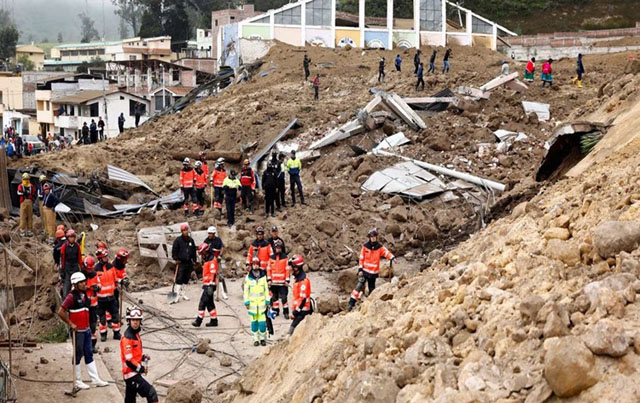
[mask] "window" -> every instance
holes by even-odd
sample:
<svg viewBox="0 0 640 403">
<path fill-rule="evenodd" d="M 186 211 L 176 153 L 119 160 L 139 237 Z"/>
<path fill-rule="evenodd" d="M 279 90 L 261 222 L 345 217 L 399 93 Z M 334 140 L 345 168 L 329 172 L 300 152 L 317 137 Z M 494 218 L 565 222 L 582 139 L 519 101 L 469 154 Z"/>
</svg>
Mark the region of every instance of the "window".
<svg viewBox="0 0 640 403">
<path fill-rule="evenodd" d="M 99 104 L 100 103 L 96 102 L 87 106 L 89 106 L 89 115 L 92 117 L 98 117 L 99 115 Z"/>
<path fill-rule="evenodd" d="M 420 26 L 421 30 L 432 31 L 442 31 L 442 2 L 439 0 L 420 0 Z"/>
<path fill-rule="evenodd" d="M 230 16 L 230 20 L 235 20 L 235 16 Z"/>
<path fill-rule="evenodd" d="M 78 56 L 78 51 L 76 50 L 72 50 L 74 51 L 70 51 L 70 56 Z"/>
<path fill-rule="evenodd" d="M 254 21 L 251 23 L 260 24 L 269 24 L 270 22 L 270 18 L 268 15 L 260 19 Z"/>
<path fill-rule="evenodd" d="M 160 111 L 164 109 L 164 107 L 167 107 L 171 105 L 172 101 L 171 94 L 167 91 L 162 90 L 164 91 L 160 91 L 155 94 L 155 109 L 156 111 Z M 163 101 L 163 95 L 164 97 L 164 104 Z"/>
<path fill-rule="evenodd" d="M 50 109 L 50 103 L 49 101 L 45 101 L 46 112 L 47 111 L 51 110 Z"/>
<path fill-rule="evenodd" d="M 331 0 L 315 0 L 306 4 L 306 25 L 321 26 L 331 26 Z"/>
<path fill-rule="evenodd" d="M 173 70 L 172 73 L 172 80 L 175 81 L 179 82 L 180 80 L 180 71 L 178 70 Z"/>
<path fill-rule="evenodd" d="M 88 52 L 87 50 L 83 50 L 79 51 L 79 54 L 83 56 L 85 56 L 89 53 Z"/>
<path fill-rule="evenodd" d="M 214 26 L 218 26 L 218 20 L 216 20 L 218 19 L 214 20 Z"/>
<path fill-rule="evenodd" d="M 472 18 L 472 33 L 492 34 L 493 32 L 493 28 L 492 24 L 490 24 L 474 16 Z"/>
<path fill-rule="evenodd" d="M 274 24 L 295 25 L 301 25 L 301 8 L 302 7 L 299 6 L 284 10 L 278 13 L 274 14 Z"/>
<path fill-rule="evenodd" d="M 131 116 L 135 116 L 136 108 L 136 104 L 139 102 L 135 100 L 129 100 L 129 115 Z M 141 115 L 145 115 L 146 113 L 146 105 L 142 103 L 139 103 L 139 105 L 137 105 L 138 110 Z"/>
<path fill-rule="evenodd" d="M 105 49 L 98 49 L 97 52 L 98 55 L 104 55 L 105 53 Z"/>
<path fill-rule="evenodd" d="M 134 55 L 130 55 L 129 58 L 129 60 L 136 60 L 136 56 Z"/>
<path fill-rule="evenodd" d="M 88 55 L 95 55 L 97 54 L 97 50 L 93 49 L 94 50 L 88 50 Z"/>
</svg>

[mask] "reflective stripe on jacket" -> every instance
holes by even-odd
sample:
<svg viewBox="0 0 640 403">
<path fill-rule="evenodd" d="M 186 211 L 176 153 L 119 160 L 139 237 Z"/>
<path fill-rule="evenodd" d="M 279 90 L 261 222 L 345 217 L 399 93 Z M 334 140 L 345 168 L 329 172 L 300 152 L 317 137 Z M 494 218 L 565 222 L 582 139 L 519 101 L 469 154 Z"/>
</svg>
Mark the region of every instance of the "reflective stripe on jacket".
<svg viewBox="0 0 640 403">
<path fill-rule="evenodd" d="M 212 177 L 213 186 L 216 187 L 222 187 L 226 177 L 227 177 L 226 172 L 227 171 L 215 169 L 213 172 Z"/>
<path fill-rule="evenodd" d="M 268 281 L 271 281 L 273 285 L 281 285 L 288 284 L 290 279 L 290 266 L 288 265 L 287 256 L 283 253 L 278 255 L 274 254 L 270 257 L 267 268 L 267 277 Z"/>
<path fill-rule="evenodd" d="M 244 286 L 244 304 L 249 306 L 248 313 L 254 316 L 265 311 L 269 300 L 269 292 L 265 270 L 260 270 L 257 279 L 253 274 L 253 270 L 250 270 L 249 274 L 246 276 Z"/>
<path fill-rule="evenodd" d="M 299 158 L 294 158 L 296 159 L 289 159 L 286 164 L 286 166 L 287 170 L 290 175 L 296 175 L 300 174 L 302 166 L 302 164 Z"/>
<path fill-rule="evenodd" d="M 306 311 L 310 310 L 311 305 L 310 301 L 311 295 L 311 289 L 310 282 L 304 271 L 300 271 L 296 277 L 295 275 L 294 282 L 292 291 L 293 297 L 293 304 L 292 306 L 293 310 L 299 309 L 302 311 Z"/>
<path fill-rule="evenodd" d="M 138 375 L 139 372 L 130 367 L 127 363 L 139 369 L 141 367 L 143 354 L 141 338 L 140 338 L 139 333 L 134 332 L 132 328 L 128 328 L 121 339 L 120 344 L 122 368 L 122 371 L 124 379 L 128 379 Z"/>
<path fill-rule="evenodd" d="M 202 277 L 203 285 L 211 285 L 215 284 L 215 277 L 218 272 L 218 264 L 217 259 L 213 259 L 208 261 L 203 264 L 203 273 Z"/>
<path fill-rule="evenodd" d="M 363 245 L 360 255 L 359 260 L 359 264 L 365 272 L 372 274 L 378 274 L 380 265 L 380 261 L 382 257 L 389 259 L 393 258 L 393 254 L 392 254 L 383 246 L 378 242 L 372 243 L 368 242 Z"/>
<path fill-rule="evenodd" d="M 99 279 L 100 284 L 101 288 L 97 295 L 98 298 L 107 298 L 113 296 L 116 286 L 117 276 L 116 269 L 108 262 L 104 264 L 100 262 L 96 267 L 96 273 Z"/>
<path fill-rule="evenodd" d="M 180 172 L 180 187 L 187 188 L 191 188 L 194 186 L 195 176 L 195 170 L 191 168 L 187 169 L 189 170 L 182 169 Z"/>
<path fill-rule="evenodd" d="M 259 241 L 258 239 L 254 240 L 249 249 L 247 256 L 246 263 L 251 264 L 252 259 L 255 254 L 260 260 L 260 267 L 266 270 L 270 257 L 273 253 L 271 246 L 268 241 L 264 240 Z"/>
<path fill-rule="evenodd" d="M 195 186 L 196 188 L 201 189 L 205 188 L 207 184 L 207 177 L 206 173 L 202 170 L 199 174 L 196 169 L 194 174 L 195 178 Z"/>
</svg>

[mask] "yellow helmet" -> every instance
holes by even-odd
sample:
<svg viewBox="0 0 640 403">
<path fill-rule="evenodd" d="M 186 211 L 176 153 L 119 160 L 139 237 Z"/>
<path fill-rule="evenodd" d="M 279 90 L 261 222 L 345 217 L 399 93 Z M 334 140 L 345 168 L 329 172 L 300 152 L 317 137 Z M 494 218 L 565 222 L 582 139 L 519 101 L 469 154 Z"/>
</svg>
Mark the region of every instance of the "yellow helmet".
<svg viewBox="0 0 640 403">
<path fill-rule="evenodd" d="M 46 181 L 46 176 L 44 175 L 40 175 L 39 180 L 42 181 Z"/>
<path fill-rule="evenodd" d="M 25 173 L 22 174 L 22 178 L 23 180 L 27 180 L 30 179 L 30 175 L 29 174 L 25 172 Z"/>
</svg>

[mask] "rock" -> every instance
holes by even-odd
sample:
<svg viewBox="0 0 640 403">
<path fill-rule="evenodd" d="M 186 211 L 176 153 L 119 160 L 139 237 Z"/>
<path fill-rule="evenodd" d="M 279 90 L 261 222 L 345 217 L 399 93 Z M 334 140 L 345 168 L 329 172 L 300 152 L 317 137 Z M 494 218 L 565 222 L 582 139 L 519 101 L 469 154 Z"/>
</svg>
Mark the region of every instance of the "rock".
<svg viewBox="0 0 640 403">
<path fill-rule="evenodd" d="M 580 253 L 579 248 L 570 241 L 563 241 L 559 239 L 550 239 L 544 250 L 544 255 L 551 259 L 559 260 L 568 266 L 574 266 L 580 263 Z"/>
<path fill-rule="evenodd" d="M 231 240 L 227 243 L 225 243 L 225 246 L 230 250 L 236 252 L 238 252 L 244 249 L 244 246 L 242 242 L 237 240 Z"/>
<path fill-rule="evenodd" d="M 394 196 L 387 202 L 392 206 L 390 207 L 395 207 L 404 205 L 404 200 L 398 195 Z"/>
<path fill-rule="evenodd" d="M 582 341 L 578 338 L 574 336 L 567 336 L 567 337 L 547 339 L 544 343 L 544 347 L 546 351 L 544 359 L 544 376 L 554 393 L 560 397 L 568 397 L 573 396 L 592 386 L 598 382 L 595 363 L 595 357 Z"/>
<path fill-rule="evenodd" d="M 569 334 L 569 330 L 568 328 L 556 312 L 550 312 L 547 316 L 544 328 L 543 329 L 543 334 L 545 339 L 555 337 L 559 337 L 564 336 Z"/>
<path fill-rule="evenodd" d="M 372 355 L 375 357 L 384 351 L 386 347 L 386 339 L 382 337 L 369 337 L 365 339 L 364 346 L 364 351 L 365 355 Z"/>
<path fill-rule="evenodd" d="M 394 236 L 395 237 L 399 236 L 402 232 L 402 230 L 399 224 L 395 223 L 388 223 L 385 228 L 385 232 L 390 234 Z"/>
<path fill-rule="evenodd" d="M 238 230 L 235 235 L 235 238 L 240 241 L 242 241 L 248 237 L 250 236 L 250 232 L 246 230 Z"/>
<path fill-rule="evenodd" d="M 331 313 L 339 313 L 341 310 L 338 296 L 335 294 L 325 294 L 318 295 L 316 299 L 317 310 L 320 314 L 325 315 Z"/>
<path fill-rule="evenodd" d="M 570 238 L 570 233 L 568 229 L 565 228 L 553 227 L 544 232 L 544 236 L 546 240 L 555 239 L 566 240 Z"/>
<path fill-rule="evenodd" d="M 53 311 L 51 309 L 48 305 L 43 305 L 38 308 L 37 313 L 39 319 L 43 320 L 47 320 L 51 319 L 54 315 Z"/>
<path fill-rule="evenodd" d="M 105 352 L 103 353 L 110 353 L 111 351 L 110 347 L 105 347 L 103 351 Z"/>
<path fill-rule="evenodd" d="M 591 327 L 582 335 L 582 339 L 590 350 L 597 355 L 607 355 L 613 357 L 621 357 L 627 353 L 630 341 L 619 324 L 609 319 L 601 319 L 596 325 Z"/>
<path fill-rule="evenodd" d="M 633 342 L 634 352 L 639 355 L 640 355 L 640 334 L 636 334 L 636 335 L 634 338 L 634 344 Z"/>
<path fill-rule="evenodd" d="M 533 387 L 531 391 L 527 396 L 524 403 L 544 403 L 551 396 L 553 392 L 551 388 L 548 383 L 543 379 L 542 382 Z"/>
<path fill-rule="evenodd" d="M 221 366 L 226 367 L 230 367 L 232 364 L 231 358 L 226 355 L 222 355 L 219 361 Z"/>
<path fill-rule="evenodd" d="M 522 342 L 522 341 L 526 340 L 527 336 L 527 334 L 525 330 L 523 329 L 516 329 L 511 335 L 512 340 L 513 340 L 518 343 Z"/>
<path fill-rule="evenodd" d="M 636 249 L 640 244 L 640 222 L 636 221 L 606 221 L 601 223 L 592 230 L 592 236 L 596 250 L 601 257 L 606 258 L 613 256 L 622 251 L 630 252 Z"/>
<path fill-rule="evenodd" d="M 394 380 L 384 376 L 375 376 L 367 372 L 360 372 L 351 378 L 352 382 L 347 383 L 349 385 L 345 391 L 345 397 L 343 401 L 348 402 L 388 403 L 389 402 L 395 402 L 399 389 Z"/>
<path fill-rule="evenodd" d="M 416 238 L 422 241 L 428 241 L 437 239 L 439 234 L 437 230 L 433 225 L 429 224 L 422 224 L 417 230 L 415 234 Z"/>
<path fill-rule="evenodd" d="M 447 214 L 446 210 L 441 209 L 434 212 L 434 220 L 436 225 L 439 230 L 446 231 L 452 229 L 453 223 L 451 217 Z"/>
<path fill-rule="evenodd" d="M 211 358 L 215 357 L 215 355 L 214 351 L 210 349 L 211 350 L 209 350 L 204 354 L 208 357 Z"/>
<path fill-rule="evenodd" d="M 206 339 L 201 339 L 196 346 L 196 352 L 200 354 L 205 354 L 209 349 L 209 341 Z"/>
<path fill-rule="evenodd" d="M 317 226 L 315 228 L 319 231 L 324 233 L 330 236 L 332 236 L 338 231 L 338 227 L 336 223 L 333 221 L 325 220 L 315 225 Z"/>
<path fill-rule="evenodd" d="M 50 362 L 44 357 L 40 357 L 40 364 L 47 364 Z"/>
<path fill-rule="evenodd" d="M 408 211 L 406 207 L 402 206 L 398 206 L 393 208 L 390 212 L 390 217 L 396 221 L 401 222 L 406 222 L 408 218 Z"/>
<path fill-rule="evenodd" d="M 426 263 L 427 267 L 433 265 L 433 264 L 444 256 L 444 252 L 442 250 L 438 249 L 432 249 L 427 256 Z"/>
<path fill-rule="evenodd" d="M 201 388 L 196 385 L 195 382 L 183 380 L 169 387 L 166 398 L 165 403 L 201 403 L 203 394 L 202 393 Z"/>
<path fill-rule="evenodd" d="M 523 318 L 527 318 L 531 321 L 535 321 L 537 315 L 539 310 L 541 309 L 545 302 L 543 298 L 537 295 L 529 295 L 522 300 L 520 304 L 520 312 Z"/>
</svg>

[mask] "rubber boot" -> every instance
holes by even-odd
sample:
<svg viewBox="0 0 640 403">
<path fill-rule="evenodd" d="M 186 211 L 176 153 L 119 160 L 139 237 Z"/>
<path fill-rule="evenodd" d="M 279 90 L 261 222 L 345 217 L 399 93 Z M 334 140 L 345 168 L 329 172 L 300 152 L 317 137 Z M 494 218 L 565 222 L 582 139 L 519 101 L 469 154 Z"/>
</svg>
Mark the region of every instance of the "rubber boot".
<svg viewBox="0 0 640 403">
<path fill-rule="evenodd" d="M 355 307 L 356 301 L 354 298 L 350 298 L 349 301 L 348 306 L 348 310 L 351 311 Z"/>
<path fill-rule="evenodd" d="M 581 80 L 577 80 L 577 84 L 579 88 L 582 88 L 582 84 Z"/>
<path fill-rule="evenodd" d="M 90 362 L 92 363 L 86 364 L 87 370 L 89 375 L 92 380 L 92 385 L 96 387 L 105 387 L 109 385 L 109 383 L 104 381 L 100 379 L 96 365 L 95 361 Z"/>
<path fill-rule="evenodd" d="M 92 349 L 95 354 L 96 350 L 97 338 L 93 339 L 92 340 Z"/>
<path fill-rule="evenodd" d="M 113 339 L 115 340 L 119 340 L 121 339 L 121 335 L 119 329 L 118 331 L 114 331 L 113 334 Z"/>
<path fill-rule="evenodd" d="M 175 288 L 175 292 L 177 296 L 176 298 L 170 301 L 170 304 L 174 304 L 179 302 L 180 300 L 181 288 L 183 287 L 180 285 L 176 285 Z"/>
<path fill-rule="evenodd" d="M 192 322 L 192 326 L 196 327 L 200 327 L 202 323 L 203 319 L 204 318 L 198 317 Z"/>
<path fill-rule="evenodd" d="M 107 340 L 107 333 L 105 332 L 101 332 L 100 336 L 101 340 L 101 342 L 106 342 Z"/>
<path fill-rule="evenodd" d="M 185 217 L 189 217 L 189 210 L 184 210 L 184 213 Z"/>
<path fill-rule="evenodd" d="M 576 84 L 576 83 L 578 80 L 577 76 L 576 78 L 575 76 L 572 80 L 572 84 Z"/>
<path fill-rule="evenodd" d="M 280 309 L 278 308 L 274 308 L 276 309 L 272 309 L 272 313 L 273 312 L 275 313 L 275 317 L 278 317 L 280 313 Z M 285 317 L 287 317 L 286 315 Z"/>
<path fill-rule="evenodd" d="M 266 346 L 266 339 L 265 341 L 264 339 L 260 341 L 260 345 L 262 346 Z"/>
<path fill-rule="evenodd" d="M 217 327 L 218 325 L 218 319 L 216 318 L 211 318 L 209 322 L 204 326 L 209 327 Z"/>
<path fill-rule="evenodd" d="M 82 376 L 81 370 L 81 366 L 82 365 L 78 364 L 75 366 L 76 376 L 76 383 L 75 385 L 77 389 L 86 390 L 86 389 L 90 389 L 90 386 L 85 384 L 82 380 L 81 376 Z"/>
<path fill-rule="evenodd" d="M 290 318 L 289 317 L 289 308 L 287 307 L 285 308 L 283 308 L 283 317 L 286 319 Z"/>
<path fill-rule="evenodd" d="M 186 296 L 186 294 L 185 289 L 181 287 L 180 294 L 179 294 L 182 299 L 186 301 L 188 301 L 191 299 Z"/>
</svg>

